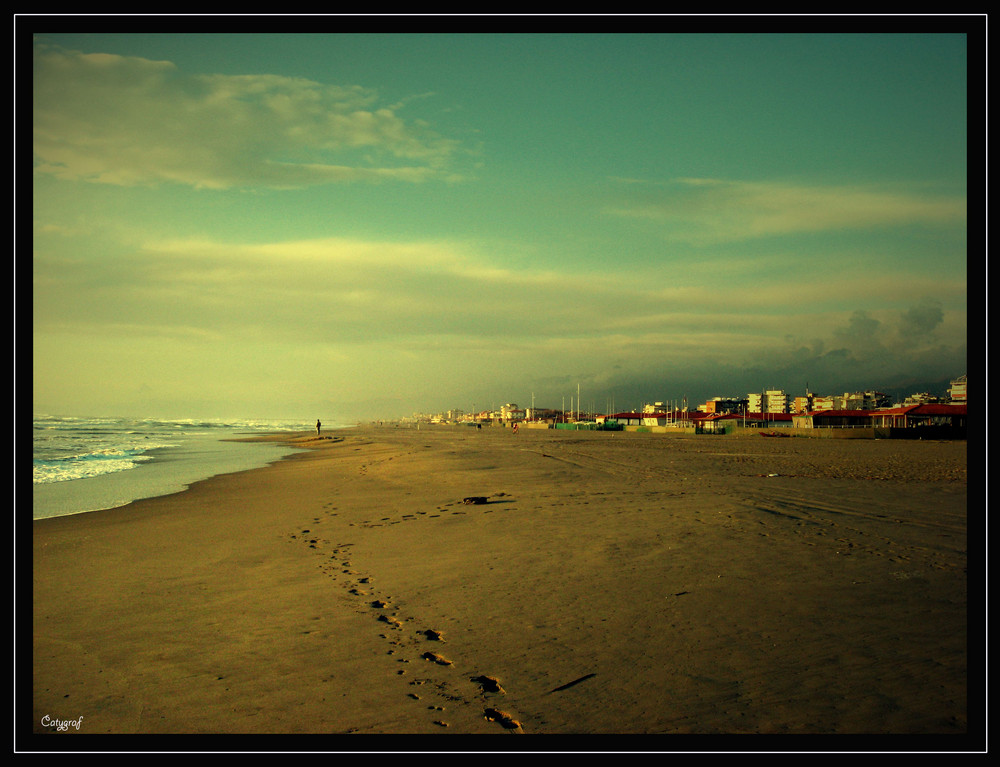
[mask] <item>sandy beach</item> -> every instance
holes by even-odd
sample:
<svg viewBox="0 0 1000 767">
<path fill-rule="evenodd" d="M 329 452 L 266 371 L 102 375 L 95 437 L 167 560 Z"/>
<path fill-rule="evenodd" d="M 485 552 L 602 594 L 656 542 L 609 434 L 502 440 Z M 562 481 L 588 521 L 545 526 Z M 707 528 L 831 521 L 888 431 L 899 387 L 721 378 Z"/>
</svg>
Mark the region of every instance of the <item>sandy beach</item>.
<svg viewBox="0 0 1000 767">
<path fill-rule="evenodd" d="M 506 742 L 497 738 L 539 735 L 907 735 L 903 748 L 914 747 L 921 735 L 960 738 L 968 733 L 967 443 L 544 431 L 493 428 L 372 426 L 330 433 L 271 436 L 313 448 L 263 468 L 201 481 L 184 492 L 105 511 L 33 522 L 33 732 L 53 735 L 34 747 L 69 748 L 57 736 L 84 734 L 320 734 L 359 737 L 311 743 L 313 748 L 373 749 L 376 735 L 440 735 L 421 746 L 446 749 L 448 735 L 497 735 L 476 748 L 546 749 L 545 739 Z M 678 740 L 648 739 L 644 750 L 676 750 Z M 566 748 L 587 749 L 587 741 L 576 737 Z M 57 734 L 53 721 L 76 722 Z"/>
</svg>

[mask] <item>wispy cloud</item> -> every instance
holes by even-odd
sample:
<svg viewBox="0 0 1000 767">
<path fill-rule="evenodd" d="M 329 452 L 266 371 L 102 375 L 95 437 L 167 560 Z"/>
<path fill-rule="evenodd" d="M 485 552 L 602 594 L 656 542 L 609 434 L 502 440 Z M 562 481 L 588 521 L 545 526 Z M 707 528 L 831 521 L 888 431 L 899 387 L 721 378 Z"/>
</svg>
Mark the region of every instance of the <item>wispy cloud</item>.
<svg viewBox="0 0 1000 767">
<path fill-rule="evenodd" d="M 829 186 L 786 183 L 684 178 L 664 184 L 642 184 L 629 179 L 628 195 L 606 209 L 609 214 L 651 221 L 659 225 L 664 236 L 670 239 L 701 245 L 775 236 L 841 230 L 860 230 L 908 224 L 941 225 L 965 224 L 967 200 L 963 197 L 926 194 L 918 190 L 899 190 L 868 186 Z"/>
<path fill-rule="evenodd" d="M 403 105 L 378 107 L 377 93 L 360 87 L 324 84 L 305 79 L 270 75 L 188 75 L 169 62 L 105 54 L 88 54 L 38 44 L 34 64 L 34 147 L 36 171 L 64 178 L 127 186 L 168 182 L 213 189 L 254 186 L 282 188 L 346 182 L 392 180 L 414 182 L 453 176 L 448 168 L 456 143 L 437 134 L 420 121 L 406 121 L 400 114 Z"/>
</svg>

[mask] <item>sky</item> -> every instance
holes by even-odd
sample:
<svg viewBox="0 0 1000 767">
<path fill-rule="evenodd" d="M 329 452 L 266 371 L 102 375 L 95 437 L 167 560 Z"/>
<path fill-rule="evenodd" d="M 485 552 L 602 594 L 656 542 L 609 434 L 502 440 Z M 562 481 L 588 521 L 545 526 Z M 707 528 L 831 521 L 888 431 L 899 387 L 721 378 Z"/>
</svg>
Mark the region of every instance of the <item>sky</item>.
<svg viewBox="0 0 1000 767">
<path fill-rule="evenodd" d="M 36 413 L 177 418 L 318 418 L 332 424 L 457 409 L 470 411 L 516 404 L 568 409 L 579 391 L 584 409 L 626 411 L 654 401 L 697 403 L 772 388 L 828 395 L 867 389 L 894 391 L 967 373 L 967 38 L 954 32 L 660 32 L 648 32 L 374 33 L 33 33 L 32 45 L 32 308 L 33 408 Z"/>
</svg>

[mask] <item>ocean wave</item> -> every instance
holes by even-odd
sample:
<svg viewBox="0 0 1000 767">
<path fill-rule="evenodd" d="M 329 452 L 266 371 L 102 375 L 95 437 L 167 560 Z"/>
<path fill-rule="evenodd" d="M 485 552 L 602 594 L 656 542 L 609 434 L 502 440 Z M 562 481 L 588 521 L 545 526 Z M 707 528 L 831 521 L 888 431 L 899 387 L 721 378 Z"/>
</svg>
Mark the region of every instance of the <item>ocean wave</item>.
<svg viewBox="0 0 1000 767">
<path fill-rule="evenodd" d="M 150 452 L 158 449 L 181 448 L 196 441 L 257 432 L 294 431 L 312 430 L 315 422 L 274 419 L 156 419 L 67 416 L 35 413 L 33 417 L 34 434 L 33 447 L 33 483 L 38 484 L 68 481 L 131 470 L 151 461 L 156 455 Z"/>
<path fill-rule="evenodd" d="M 36 456 L 33 461 L 33 484 L 39 484 L 72 480 L 129 470 L 153 458 L 148 451 L 159 448 L 175 447 L 177 444 L 157 443 L 140 447 L 110 447 L 96 448 L 90 452 L 61 455 Z"/>
</svg>

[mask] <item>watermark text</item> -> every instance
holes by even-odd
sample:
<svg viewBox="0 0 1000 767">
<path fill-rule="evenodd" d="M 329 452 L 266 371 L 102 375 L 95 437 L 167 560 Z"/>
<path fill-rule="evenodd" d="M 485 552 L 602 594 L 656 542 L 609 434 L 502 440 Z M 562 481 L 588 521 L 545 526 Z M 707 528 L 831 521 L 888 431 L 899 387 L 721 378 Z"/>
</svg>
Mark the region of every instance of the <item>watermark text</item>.
<svg viewBox="0 0 1000 767">
<path fill-rule="evenodd" d="M 79 731 L 83 719 L 82 715 L 74 720 L 64 720 L 53 718 L 46 714 L 40 721 L 42 727 L 53 728 L 58 732 L 62 732 L 67 730 L 71 727 Z"/>
</svg>

